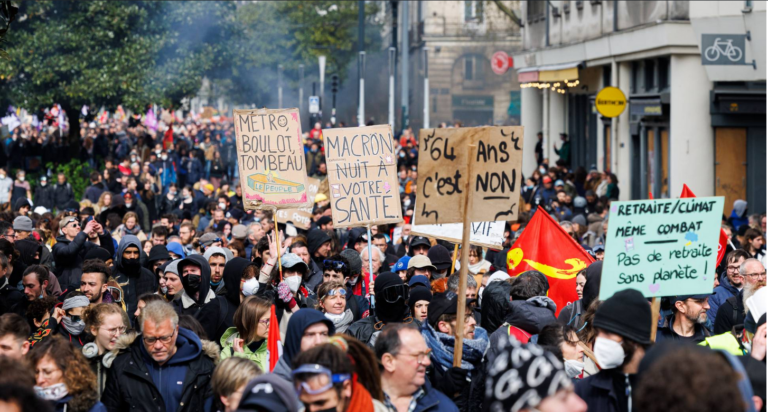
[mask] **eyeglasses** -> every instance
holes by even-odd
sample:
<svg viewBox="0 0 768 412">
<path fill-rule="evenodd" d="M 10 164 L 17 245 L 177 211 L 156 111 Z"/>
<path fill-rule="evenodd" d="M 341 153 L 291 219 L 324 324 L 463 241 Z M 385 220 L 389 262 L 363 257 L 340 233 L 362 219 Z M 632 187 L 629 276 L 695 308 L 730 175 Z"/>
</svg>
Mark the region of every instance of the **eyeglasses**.
<svg viewBox="0 0 768 412">
<path fill-rule="evenodd" d="M 269 326 L 270 322 L 270 320 L 269 318 L 267 319 L 259 320 L 259 322 L 257 323 L 261 324 L 265 326 Z"/>
<path fill-rule="evenodd" d="M 736 264 L 738 265 L 728 265 L 727 267 L 727 271 L 732 272 L 738 271 L 740 267 L 740 265 Z"/>
<path fill-rule="evenodd" d="M 337 271 L 341 270 L 347 267 L 346 263 L 342 261 L 328 260 L 324 260 L 323 263 L 323 268 L 326 269 L 331 269 Z"/>
<path fill-rule="evenodd" d="M 321 301 L 327 297 L 335 296 L 338 295 L 344 297 L 346 296 L 347 292 L 345 289 L 340 288 L 338 289 L 333 289 L 328 291 L 327 294 L 321 297 L 320 298 Z"/>
<path fill-rule="evenodd" d="M 310 395 L 317 395 L 325 392 L 332 388 L 334 384 L 339 384 L 351 379 L 351 374 L 334 374 L 327 368 L 321 365 L 315 364 L 304 364 L 293 370 L 291 374 L 296 386 L 295 388 L 298 395 L 301 395 L 302 391 Z M 328 377 L 329 381 L 326 385 L 314 390 L 305 382 L 297 382 L 297 375 L 305 374 L 324 375 Z"/>
<path fill-rule="evenodd" d="M 174 331 L 171 335 L 156 337 L 144 337 L 142 338 L 145 344 L 152 345 L 153 345 L 159 340 L 161 343 L 166 344 L 170 343 L 172 339 L 176 332 L 175 329 Z"/>
<path fill-rule="evenodd" d="M 760 278 L 766 278 L 766 271 L 764 270 L 763 272 L 753 273 L 748 273 L 743 276 L 748 277 L 751 279 Z"/>
<path fill-rule="evenodd" d="M 416 358 L 417 362 L 419 365 L 423 364 L 425 358 L 427 358 L 430 356 L 432 349 L 428 348 L 426 351 L 414 354 L 403 353 L 399 353 L 394 356 L 400 355 L 411 356 Z"/>
<path fill-rule="evenodd" d="M 106 330 L 108 334 L 112 336 L 117 335 L 121 335 L 125 332 L 127 328 L 123 326 L 120 327 L 109 329 Z"/>
<path fill-rule="evenodd" d="M 409 288 L 405 285 L 394 285 L 386 288 L 382 290 L 382 298 L 388 303 L 394 303 L 401 299 L 407 301 L 409 297 Z"/>
</svg>

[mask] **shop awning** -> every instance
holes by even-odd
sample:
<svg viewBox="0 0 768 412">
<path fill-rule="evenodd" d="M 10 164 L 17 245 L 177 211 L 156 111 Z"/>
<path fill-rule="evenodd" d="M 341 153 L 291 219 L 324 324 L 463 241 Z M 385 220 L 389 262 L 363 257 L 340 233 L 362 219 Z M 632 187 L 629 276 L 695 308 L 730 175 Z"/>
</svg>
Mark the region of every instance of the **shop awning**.
<svg viewBox="0 0 768 412">
<path fill-rule="evenodd" d="M 578 69 L 583 66 L 583 62 L 571 62 L 562 64 L 538 66 L 518 69 L 518 83 L 524 83 L 537 82 L 541 81 L 546 82 L 553 82 L 569 80 L 570 81 L 578 80 L 579 76 Z"/>
</svg>

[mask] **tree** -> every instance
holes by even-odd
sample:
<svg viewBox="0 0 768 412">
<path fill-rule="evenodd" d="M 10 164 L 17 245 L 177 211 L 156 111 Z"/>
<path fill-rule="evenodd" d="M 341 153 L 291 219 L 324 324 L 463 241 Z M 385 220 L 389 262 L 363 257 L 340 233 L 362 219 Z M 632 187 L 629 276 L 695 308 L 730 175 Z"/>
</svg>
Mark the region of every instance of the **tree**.
<svg viewBox="0 0 768 412">
<path fill-rule="evenodd" d="M 0 2 L 0 57 L 7 58 L 7 55 L 3 49 L 2 50 L 3 39 L 15 17 L 18 11 L 18 7 L 13 5 L 10 0 L 4 0 Z"/>
</svg>

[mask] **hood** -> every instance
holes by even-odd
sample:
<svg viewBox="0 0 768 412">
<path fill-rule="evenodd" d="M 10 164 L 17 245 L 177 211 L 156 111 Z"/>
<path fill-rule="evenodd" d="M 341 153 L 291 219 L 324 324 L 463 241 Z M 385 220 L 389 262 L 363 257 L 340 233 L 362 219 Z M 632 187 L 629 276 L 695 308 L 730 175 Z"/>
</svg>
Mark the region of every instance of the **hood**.
<svg viewBox="0 0 768 412">
<path fill-rule="evenodd" d="M 225 264 L 234 258 L 233 254 L 230 249 L 219 247 L 209 247 L 203 255 L 207 262 L 213 254 L 222 254 L 225 258 Z"/>
<path fill-rule="evenodd" d="M 354 249 L 354 245 L 358 238 L 363 235 L 367 233 L 365 228 L 361 228 L 357 227 L 359 228 L 354 228 L 349 231 L 348 237 L 347 248 L 355 250 Z"/>
<path fill-rule="evenodd" d="M 20 254 L 20 258 L 24 264 L 28 265 L 38 264 L 41 256 L 42 256 L 42 245 L 37 242 L 33 240 L 28 239 L 24 239 L 15 242 L 14 246 L 18 250 Z M 34 259 L 34 257 L 37 252 L 39 252 L 39 256 L 37 260 Z"/>
<path fill-rule="evenodd" d="M 747 210 L 747 202 L 741 199 L 737 199 L 739 200 L 734 201 L 733 207 L 733 211 L 736 215 L 738 217 L 744 217 Z"/>
<path fill-rule="evenodd" d="M 315 229 L 310 231 L 307 236 L 308 251 L 311 257 L 318 249 L 324 243 L 332 240 L 330 236 L 325 232 L 319 229 Z"/>
<path fill-rule="evenodd" d="M 511 325 L 519 328 L 533 335 L 539 333 L 544 326 L 556 322 L 555 313 L 555 303 L 550 299 L 542 296 L 538 296 L 524 301 L 514 301 L 510 303 L 511 311 L 504 320 Z"/>
<path fill-rule="evenodd" d="M 128 350 L 138 337 L 140 337 L 140 333 L 133 331 L 132 332 L 128 332 L 119 338 L 115 346 L 109 354 L 104 356 L 103 365 L 109 368 L 117 355 Z M 220 356 L 220 350 L 217 344 L 211 341 L 205 340 L 200 340 L 194 333 L 187 329 L 179 328 L 179 335 L 182 336 L 182 330 L 186 334 L 190 334 L 201 343 L 201 349 L 203 353 L 214 361 L 214 365 L 218 363 Z M 146 353 L 146 351 L 142 349 L 142 354 Z"/>
<path fill-rule="evenodd" d="M 123 270 L 122 261 L 122 256 L 125 251 L 129 246 L 133 246 L 137 247 L 140 252 L 142 251 L 141 243 L 138 237 L 131 235 L 126 235 L 121 238 L 118 247 L 118 249 L 114 263 L 116 268 L 121 271 Z"/>
<path fill-rule="evenodd" d="M 290 367 L 292 364 L 292 360 L 301 350 L 301 341 L 304 331 L 311 325 L 321 322 L 325 323 L 329 329 L 329 336 L 335 334 L 335 327 L 330 319 L 326 318 L 323 313 L 314 309 L 303 308 L 293 314 L 290 318 L 288 324 L 283 352 L 283 357 Z"/>
<path fill-rule="evenodd" d="M 182 283 L 186 291 L 186 279 L 183 275 L 183 267 L 187 265 L 192 264 L 201 268 L 201 285 L 200 283 L 198 298 L 196 303 L 200 305 L 204 304 L 207 295 L 210 289 L 210 284 L 211 270 L 207 260 L 201 255 L 192 255 L 184 259 L 178 261 L 178 272 L 182 279 Z M 193 298 L 190 293 L 190 298 Z"/>
<path fill-rule="evenodd" d="M 168 361 L 165 365 L 175 365 L 190 362 L 199 356 L 203 351 L 203 343 L 195 333 L 187 329 L 179 327 L 176 342 L 177 351 Z M 153 361 L 150 355 L 147 351 L 144 344 L 142 342 L 140 345 L 141 352 L 145 359 L 153 363 Z"/>
<path fill-rule="evenodd" d="M 594 300 L 598 299 L 603 262 L 604 261 L 595 261 L 586 269 L 586 282 L 583 291 L 583 310 L 587 310 Z"/>
<path fill-rule="evenodd" d="M 484 329 L 494 331 L 503 324 L 507 315 L 511 309 L 509 300 L 511 285 L 505 281 L 489 282 L 482 293 L 481 318 L 481 325 Z"/>
<path fill-rule="evenodd" d="M 223 274 L 223 280 L 227 290 L 225 296 L 227 300 L 236 306 L 239 306 L 240 302 L 240 284 L 243 272 L 247 266 L 248 266 L 252 263 L 244 258 L 238 257 L 230 260 L 226 263 Z"/>
<path fill-rule="evenodd" d="M 180 243 L 175 242 L 171 242 L 166 245 L 166 248 L 168 252 L 172 252 L 177 255 L 181 257 L 182 259 L 186 257 L 186 254 L 183 247 Z"/>
</svg>

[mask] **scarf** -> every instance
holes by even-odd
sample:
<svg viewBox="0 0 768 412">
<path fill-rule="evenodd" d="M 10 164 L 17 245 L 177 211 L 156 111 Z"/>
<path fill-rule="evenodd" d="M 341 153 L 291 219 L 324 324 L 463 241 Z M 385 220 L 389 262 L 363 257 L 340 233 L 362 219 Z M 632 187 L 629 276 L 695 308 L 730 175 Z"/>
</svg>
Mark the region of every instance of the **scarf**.
<svg viewBox="0 0 768 412">
<path fill-rule="evenodd" d="M 447 334 L 436 331 L 428 322 L 424 322 L 421 331 L 422 335 L 425 339 L 427 344 L 432 350 L 432 358 L 446 370 L 453 367 L 453 360 L 455 337 Z M 475 339 L 463 339 L 463 353 L 461 361 L 461 367 L 470 371 L 469 376 L 471 376 L 471 372 L 481 361 L 489 344 L 489 337 L 486 330 L 479 326 L 475 328 Z"/>
<path fill-rule="evenodd" d="M 122 231 L 124 235 L 132 235 L 136 236 L 139 232 L 141 229 L 139 225 L 137 224 L 133 229 L 129 229 L 123 224 L 122 226 L 121 224 Z"/>
<path fill-rule="evenodd" d="M 370 412 L 374 412 L 374 406 L 372 397 L 365 387 L 353 380 L 352 396 L 350 399 L 347 410 L 351 411 Z"/>
<path fill-rule="evenodd" d="M 469 272 L 470 272 L 475 275 L 480 273 L 480 271 L 485 270 L 486 272 L 490 269 L 491 263 L 484 259 L 479 260 L 476 264 L 470 264 L 468 267 Z"/>
<path fill-rule="evenodd" d="M 327 313 L 325 313 L 326 318 L 332 321 L 335 327 L 337 333 L 344 333 L 353 321 L 353 315 L 350 309 L 346 309 L 343 313 L 338 315 Z"/>
</svg>

